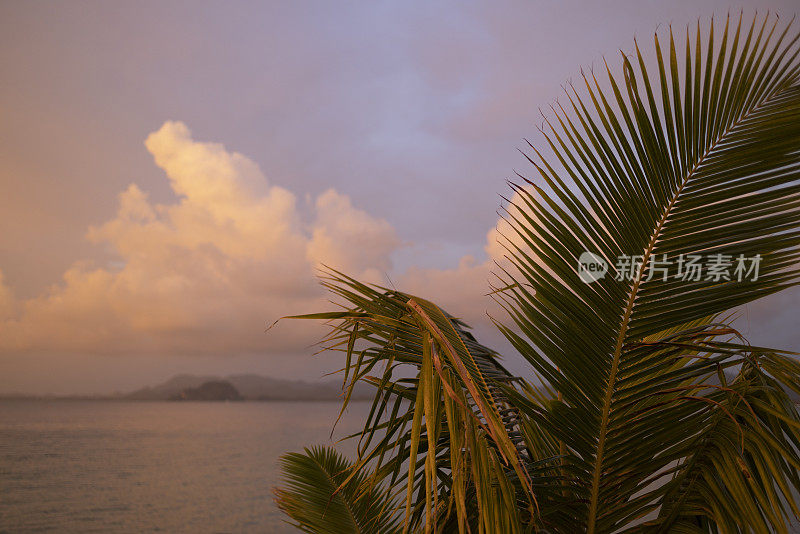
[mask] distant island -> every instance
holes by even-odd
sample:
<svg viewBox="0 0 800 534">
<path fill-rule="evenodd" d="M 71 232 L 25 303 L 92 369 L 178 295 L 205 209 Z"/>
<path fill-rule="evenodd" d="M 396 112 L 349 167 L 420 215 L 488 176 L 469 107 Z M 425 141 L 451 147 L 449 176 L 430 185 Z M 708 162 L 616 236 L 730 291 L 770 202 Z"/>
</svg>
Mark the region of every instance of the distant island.
<svg viewBox="0 0 800 534">
<path fill-rule="evenodd" d="M 221 383 L 227 384 L 238 396 L 238 400 L 263 401 L 291 401 L 295 400 L 314 401 L 341 400 L 342 390 L 340 381 L 327 381 L 314 383 L 296 380 L 286 380 L 252 374 L 241 374 L 224 377 L 181 374 L 173 377 L 164 383 L 151 387 L 147 387 L 122 395 L 121 398 L 128 400 L 143 400 L 148 401 L 175 400 L 183 394 L 191 397 L 205 394 L 198 391 L 201 387 L 206 386 L 206 394 L 215 394 L 223 395 Z M 354 390 L 352 398 L 356 400 L 372 399 L 372 388 L 364 384 L 359 384 Z M 218 400 L 235 400 L 224 398 Z"/>
<path fill-rule="evenodd" d="M 200 376 L 188 374 L 179 374 L 158 385 L 144 387 L 131 392 L 108 395 L 69 395 L 65 396 L 47 395 L 3 394 L 0 399 L 86 400 L 119 400 L 142 401 L 195 400 L 231 401 L 235 400 L 248 401 L 340 401 L 342 397 L 342 384 L 340 380 L 330 380 L 318 382 L 279 379 L 252 374 L 240 374 L 223 377 L 217 376 Z M 359 383 L 354 390 L 351 400 L 371 400 L 374 389 L 367 385 Z"/>
<path fill-rule="evenodd" d="M 196 388 L 186 388 L 176 395 L 171 396 L 169 400 L 178 401 L 239 401 L 244 400 L 236 388 L 230 382 L 224 381 L 210 381 L 202 384 Z"/>
</svg>

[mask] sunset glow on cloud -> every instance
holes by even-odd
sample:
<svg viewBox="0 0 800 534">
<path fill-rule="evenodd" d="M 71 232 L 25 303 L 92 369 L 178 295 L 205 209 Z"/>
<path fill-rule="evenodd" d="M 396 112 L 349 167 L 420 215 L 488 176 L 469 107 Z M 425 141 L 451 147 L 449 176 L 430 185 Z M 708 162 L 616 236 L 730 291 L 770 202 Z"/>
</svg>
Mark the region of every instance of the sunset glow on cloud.
<svg viewBox="0 0 800 534">
<path fill-rule="evenodd" d="M 118 259 L 106 267 L 78 260 L 63 276 L 63 280 L 38 297 L 15 301 L 10 287 L 0 284 L 0 350 L 6 353 L 47 350 L 114 355 L 169 352 L 223 354 L 260 351 L 295 351 L 308 340 L 292 325 L 265 336 L 264 325 L 281 316 L 325 309 L 324 295 L 315 280 L 315 270 L 324 264 L 363 279 L 385 284 L 392 269 L 392 253 L 403 245 L 390 224 L 354 206 L 348 196 L 330 188 L 311 202 L 308 218 L 304 217 L 293 192 L 270 183 L 253 161 L 218 144 L 194 140 L 186 124 L 170 121 L 148 136 L 145 145 L 176 195 L 175 203 L 156 204 L 134 183 L 119 194 L 116 217 L 87 231 L 88 240 L 112 250 Z M 487 260 L 480 262 L 469 256 L 452 269 L 411 269 L 395 275 L 406 290 L 436 297 L 479 320 L 486 308 L 485 290 L 492 261 L 503 258 L 496 229 L 487 233 Z"/>
</svg>

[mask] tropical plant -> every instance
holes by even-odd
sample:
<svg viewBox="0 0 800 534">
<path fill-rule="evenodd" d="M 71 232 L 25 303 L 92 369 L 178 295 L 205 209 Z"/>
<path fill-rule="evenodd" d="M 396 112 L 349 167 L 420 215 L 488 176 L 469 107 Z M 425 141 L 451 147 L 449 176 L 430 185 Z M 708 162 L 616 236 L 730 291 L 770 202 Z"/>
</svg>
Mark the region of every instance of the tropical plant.
<svg viewBox="0 0 800 534">
<path fill-rule="evenodd" d="M 671 30 L 665 52 L 656 33 L 653 75 L 637 46 L 633 57 L 622 56 L 624 84 L 607 67 L 604 87 L 592 73 L 583 76 L 585 96 L 570 88 L 566 106 L 554 105 L 541 131 L 549 156 L 530 144 L 535 180 L 521 177 L 506 216 L 514 231 L 505 242 L 509 267 L 497 267 L 500 281 L 492 292 L 511 320 L 494 322 L 532 369 L 529 377 L 512 377 L 495 352 L 477 342 L 464 323 L 427 300 L 394 290 L 364 284 L 331 270 L 322 282 L 345 301 L 342 310 L 303 317 L 331 321 L 332 329 L 325 346 L 344 353 L 345 407 L 357 381 L 375 385 L 375 399 L 358 441 L 358 458 L 351 465 L 322 450 L 285 457 L 286 484 L 276 501 L 298 526 L 309 532 L 631 532 L 785 532 L 800 513 L 800 417 L 787 392 L 800 393 L 800 365 L 791 353 L 748 345 L 730 324 L 732 309 L 796 284 L 800 273 L 800 75 L 796 34 L 769 15 L 742 27 L 741 15 L 735 29 L 726 23 L 718 46 L 713 21 L 705 39 L 687 29 L 685 52 L 680 56 Z M 758 276 L 663 276 L 657 262 L 695 255 L 723 264 L 760 257 Z M 587 284 L 576 268 L 585 250 L 610 267 L 607 276 Z"/>
</svg>

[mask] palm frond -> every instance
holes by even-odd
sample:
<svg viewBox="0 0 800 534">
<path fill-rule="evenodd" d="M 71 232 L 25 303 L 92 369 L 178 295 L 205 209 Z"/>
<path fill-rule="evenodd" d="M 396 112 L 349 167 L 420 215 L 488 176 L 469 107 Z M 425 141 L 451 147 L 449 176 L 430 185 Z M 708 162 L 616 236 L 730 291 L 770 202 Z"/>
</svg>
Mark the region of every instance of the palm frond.
<svg viewBox="0 0 800 534">
<path fill-rule="evenodd" d="M 487 512 L 493 509 L 494 521 L 507 523 L 512 532 L 519 528 L 519 506 L 527 516 L 535 515 L 536 501 L 530 486 L 539 466 L 531 472 L 518 429 L 519 416 L 502 386 L 516 380 L 501 364 L 496 353 L 476 341 L 463 322 L 424 299 L 386 288 L 365 285 L 331 269 L 323 283 L 347 302 L 343 311 L 300 317 L 331 320 L 332 332 L 323 342 L 328 349 L 345 352 L 345 380 L 344 411 L 356 382 L 363 381 L 376 387 L 376 394 L 364 428 L 359 434 L 357 470 L 375 461 L 375 477 L 405 496 L 406 511 L 404 522 L 406 529 L 430 528 L 452 516 L 461 532 L 474 527 L 479 532 L 491 532 L 493 523 L 479 524 L 487 515 L 474 514 L 468 505 Z"/>
<path fill-rule="evenodd" d="M 380 487 L 370 484 L 369 473 L 361 472 L 352 477 L 353 465 L 332 449 L 321 447 L 306 448 L 304 453 L 289 453 L 280 458 L 285 480 L 285 487 L 276 491 L 276 501 L 280 509 L 294 520 L 294 525 L 306 532 L 338 534 L 349 533 L 378 534 L 400 532 L 398 506 Z"/>
<path fill-rule="evenodd" d="M 740 490 L 738 503 L 749 507 L 705 510 L 702 515 L 712 524 L 723 519 L 746 530 L 785 529 L 785 514 L 772 508 L 772 485 L 796 480 L 786 465 L 796 460 L 795 450 L 785 446 L 786 430 L 794 441 L 798 430 L 765 427 L 761 418 L 746 420 L 751 408 L 748 395 L 700 387 L 704 379 L 716 369 L 743 365 L 767 381 L 789 373 L 783 363 L 766 374 L 757 364 L 763 353 L 745 346 L 698 340 L 697 335 L 716 339 L 718 334 L 681 328 L 797 283 L 800 236 L 800 87 L 797 36 L 777 29 L 777 20 L 766 18 L 742 29 L 741 18 L 734 30 L 726 22 L 720 46 L 715 48 L 713 24 L 703 53 L 699 26 L 693 48 L 687 31 L 684 68 L 678 68 L 679 52 L 670 29 L 666 58 L 656 34 L 657 69 L 652 80 L 637 44 L 635 58 L 623 57 L 623 85 L 607 69 L 609 92 L 603 90 L 593 74 L 584 77 L 588 105 L 575 89 L 568 93 L 569 113 L 559 106 L 543 135 L 562 170 L 558 171 L 534 148 L 530 159 L 540 178 L 516 189 L 518 200 L 508 214 L 519 238 L 508 245 L 516 273 L 506 275 L 508 289 L 499 294 L 520 333 L 504 330 L 515 346 L 561 398 L 540 416 L 557 440 L 566 445 L 575 502 L 582 503 L 565 531 L 618 532 L 661 510 L 665 480 L 710 475 L 724 468 L 726 491 Z M 759 454 L 782 458 L 759 478 L 737 479 L 738 465 L 756 451 L 717 447 L 712 457 L 721 462 L 726 450 L 730 461 L 706 472 L 698 471 L 695 452 L 699 443 L 716 443 L 724 410 L 749 424 L 728 425 L 722 438 L 736 442 L 737 431 L 761 435 Z M 760 255 L 760 271 L 756 280 L 702 276 L 695 280 L 655 272 L 656 260 L 686 258 L 691 254 L 724 261 Z M 600 256 L 611 266 L 610 276 L 588 285 L 578 275 L 576 267 L 584 250 Z M 795 409 L 771 398 L 769 405 L 787 419 L 796 419 Z M 677 338 L 652 344 L 641 343 L 647 338 L 678 328 Z M 636 258 L 624 271 L 617 259 L 621 257 Z M 707 488 L 720 488 L 711 478 L 702 479 Z M 659 489 L 644 491 L 648 484 L 661 485 Z"/>
</svg>

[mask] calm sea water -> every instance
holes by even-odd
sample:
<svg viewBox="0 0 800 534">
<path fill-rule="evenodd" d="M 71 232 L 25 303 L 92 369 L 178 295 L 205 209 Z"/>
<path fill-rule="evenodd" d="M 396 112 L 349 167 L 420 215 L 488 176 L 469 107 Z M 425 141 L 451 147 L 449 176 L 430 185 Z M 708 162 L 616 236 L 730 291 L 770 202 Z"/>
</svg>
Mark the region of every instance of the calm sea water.
<svg viewBox="0 0 800 534">
<path fill-rule="evenodd" d="M 277 459 L 283 452 L 301 450 L 303 446 L 330 443 L 328 437 L 339 408 L 338 403 L 310 402 L 188 403 L 154 402 L 0 401 L 0 532 L 294 532 L 274 505 L 271 491 L 278 481 Z M 337 428 L 336 437 L 357 429 L 369 410 L 369 403 L 354 403 Z M 353 452 L 353 445 L 341 444 L 338 449 L 348 454 Z"/>
</svg>

